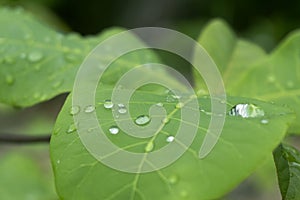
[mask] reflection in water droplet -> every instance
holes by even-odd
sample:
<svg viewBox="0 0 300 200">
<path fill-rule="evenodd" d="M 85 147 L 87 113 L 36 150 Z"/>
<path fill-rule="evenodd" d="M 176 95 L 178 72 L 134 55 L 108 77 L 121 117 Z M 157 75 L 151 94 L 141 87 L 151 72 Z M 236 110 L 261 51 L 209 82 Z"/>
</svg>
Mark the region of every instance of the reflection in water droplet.
<svg viewBox="0 0 300 200">
<path fill-rule="evenodd" d="M 86 113 L 90 113 L 94 111 L 95 109 L 96 108 L 92 105 L 87 105 L 89 106 L 86 106 L 84 110 Z"/>
<path fill-rule="evenodd" d="M 175 107 L 178 109 L 182 108 L 184 105 L 184 103 L 180 102 L 178 103 L 177 103 Z"/>
<path fill-rule="evenodd" d="M 160 102 L 156 104 L 157 106 L 162 107 L 163 107 L 163 103 Z"/>
<path fill-rule="evenodd" d="M 176 184 L 177 183 L 179 179 L 177 175 L 174 174 L 172 175 L 168 178 L 169 183 L 174 184 Z"/>
<path fill-rule="evenodd" d="M 80 111 L 80 107 L 75 105 L 76 106 L 72 106 L 70 109 L 70 113 L 69 111 L 70 115 L 75 115 L 79 113 Z"/>
<path fill-rule="evenodd" d="M 10 75 L 6 75 L 6 76 L 5 80 L 8 85 L 13 85 L 14 81 L 15 81 L 14 77 Z"/>
<path fill-rule="evenodd" d="M 151 152 L 152 151 L 154 147 L 154 143 L 151 141 L 149 142 L 148 142 L 145 148 L 145 152 Z"/>
<path fill-rule="evenodd" d="M 104 108 L 109 109 L 111 109 L 113 106 L 114 105 L 111 100 L 105 100 L 104 105 L 103 103 Z"/>
<path fill-rule="evenodd" d="M 41 52 L 35 51 L 33 52 L 31 52 L 28 56 L 28 60 L 31 62 L 36 62 L 40 61 L 43 57 L 43 54 Z"/>
<path fill-rule="evenodd" d="M 174 141 L 175 137 L 173 136 L 168 136 L 166 140 L 166 142 L 170 142 L 169 143 Z"/>
<path fill-rule="evenodd" d="M 77 129 L 76 125 L 74 123 L 70 124 L 70 125 L 67 130 L 67 132 L 66 130 L 67 134 L 69 134 L 75 132 Z"/>
<path fill-rule="evenodd" d="M 147 115 L 141 115 L 137 117 L 135 121 L 136 124 L 139 125 L 145 125 L 150 122 L 150 117 Z"/>
<path fill-rule="evenodd" d="M 261 122 L 263 124 L 268 124 L 270 122 L 266 119 L 262 119 Z"/>
<path fill-rule="evenodd" d="M 118 112 L 121 114 L 125 114 L 127 111 L 126 107 L 125 106 L 125 105 L 120 103 L 119 105 L 118 103 Z"/>
<path fill-rule="evenodd" d="M 229 115 L 234 116 L 240 116 L 244 118 L 251 118 L 260 117 L 264 116 L 264 111 L 255 105 L 253 104 L 237 104 L 229 111 Z"/>
<path fill-rule="evenodd" d="M 114 135 L 118 134 L 119 132 L 119 128 L 116 126 L 112 126 L 109 128 L 109 132 Z"/>
</svg>

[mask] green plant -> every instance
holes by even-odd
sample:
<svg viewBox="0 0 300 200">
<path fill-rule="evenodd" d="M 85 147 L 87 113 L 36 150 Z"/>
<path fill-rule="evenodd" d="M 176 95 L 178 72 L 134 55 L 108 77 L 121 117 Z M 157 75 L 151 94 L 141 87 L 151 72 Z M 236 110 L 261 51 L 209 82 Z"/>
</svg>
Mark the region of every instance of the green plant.
<svg viewBox="0 0 300 200">
<path fill-rule="evenodd" d="M 198 73 L 194 72 L 195 88 L 198 102 L 201 108 L 201 119 L 195 140 L 181 158 L 171 165 L 158 171 L 142 174 L 133 174 L 121 172 L 110 168 L 98 161 L 85 149 L 76 133 L 78 124 L 74 124 L 73 117 L 78 112 L 84 112 L 84 108 L 72 108 L 71 96 L 67 99 L 56 121 L 50 144 L 51 157 L 58 196 L 62 199 L 156 199 L 162 200 L 175 199 L 213 199 L 222 197 L 247 177 L 268 157 L 284 138 L 286 134 L 299 134 L 300 103 L 300 61 L 300 32 L 296 31 L 290 35 L 271 54 L 267 54 L 259 46 L 238 38 L 224 21 L 218 19 L 211 22 L 203 29 L 198 42 L 206 49 L 217 65 L 223 77 L 228 97 L 226 103 L 227 113 L 232 112 L 237 104 L 256 105 L 264 114 L 251 118 L 228 115 L 219 141 L 211 153 L 205 159 L 198 159 L 197 153 L 201 145 L 211 118 L 210 99 L 204 82 Z M 113 35 L 122 31 L 122 29 L 112 28 L 96 36 L 82 37 L 76 34 L 61 34 L 43 25 L 21 9 L 0 8 L 0 15 L 0 88 L 0 101 L 11 106 L 24 108 L 52 98 L 62 93 L 71 92 L 77 70 L 89 52 L 100 42 Z M 115 125 L 112 113 L 103 107 L 106 100 L 110 100 L 113 87 L 124 73 L 135 66 L 149 62 L 159 62 L 159 56 L 150 49 L 127 54 L 116 60 L 105 73 L 97 89 L 95 111 L 103 130 L 107 130 L 109 139 L 124 149 L 135 152 L 153 151 L 166 145 L 166 138 L 174 133 L 182 122 L 180 112 L 181 108 L 174 94 L 165 92 L 165 88 L 152 85 L 140 88 L 134 94 L 130 102 L 130 112 L 133 122 L 139 115 L 145 115 L 149 112 L 150 106 L 159 103 L 163 105 L 169 115 L 162 129 L 154 140 L 132 138 L 120 134 L 116 135 L 109 134 L 109 129 Z M 284 199 L 300 199 L 299 174 L 300 165 L 299 150 L 281 144 L 274 152 L 281 192 Z M 156 75 L 171 82 L 175 79 L 162 69 Z M 151 75 L 151 69 L 144 76 Z"/>
</svg>

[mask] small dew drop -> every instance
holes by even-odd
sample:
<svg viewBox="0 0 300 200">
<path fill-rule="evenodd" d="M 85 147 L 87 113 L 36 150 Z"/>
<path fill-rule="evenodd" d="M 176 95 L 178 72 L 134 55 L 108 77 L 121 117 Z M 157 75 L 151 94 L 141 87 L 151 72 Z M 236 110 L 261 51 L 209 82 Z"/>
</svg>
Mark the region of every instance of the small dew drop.
<svg viewBox="0 0 300 200">
<path fill-rule="evenodd" d="M 35 51 L 33 52 L 31 52 L 28 56 L 28 60 L 31 62 L 36 62 L 40 61 L 43 57 L 43 54 L 41 52 Z"/>
<path fill-rule="evenodd" d="M 105 107 L 103 108 L 110 109 L 114 106 L 112 105 L 114 105 L 111 100 L 105 100 L 103 106 Z"/>
<path fill-rule="evenodd" d="M 173 136 L 168 136 L 166 140 L 166 142 L 170 143 L 174 141 L 175 137 Z"/>
<path fill-rule="evenodd" d="M 270 121 L 266 119 L 262 119 L 261 122 L 261 124 L 268 124 L 269 122 Z"/>
<path fill-rule="evenodd" d="M 136 124 L 139 125 L 145 125 L 150 122 L 151 119 L 150 118 L 148 115 L 141 115 L 137 117 L 135 121 Z"/>
<path fill-rule="evenodd" d="M 87 113 L 92 113 L 95 109 L 96 108 L 92 105 L 89 105 L 85 107 L 84 112 Z"/>
<path fill-rule="evenodd" d="M 162 121 L 163 124 L 166 124 L 170 121 L 168 117 L 165 117 Z"/>
<path fill-rule="evenodd" d="M 163 107 L 163 103 L 160 102 L 156 104 L 156 106 Z"/>
<path fill-rule="evenodd" d="M 109 128 L 109 132 L 114 135 L 118 134 L 119 132 L 119 128 L 116 126 L 112 126 Z"/>
<path fill-rule="evenodd" d="M 177 183 L 179 179 L 177 175 L 174 174 L 172 175 L 168 178 L 169 183 L 172 184 L 176 184 Z"/>
<path fill-rule="evenodd" d="M 76 125 L 74 123 L 70 124 L 70 125 L 67 130 L 67 132 L 66 130 L 67 134 L 69 134 L 75 132 L 77 129 Z"/>
<path fill-rule="evenodd" d="M 175 107 L 178 109 L 182 108 L 184 105 L 184 103 L 180 102 L 178 103 L 177 103 Z"/>
<path fill-rule="evenodd" d="M 118 112 L 121 114 L 125 114 L 127 111 L 126 107 L 125 106 L 125 105 L 120 103 L 119 105 L 118 103 Z"/>
<path fill-rule="evenodd" d="M 149 142 L 148 142 L 145 148 L 145 152 L 151 152 L 152 151 L 154 147 L 154 143 L 151 141 Z"/>
<path fill-rule="evenodd" d="M 79 113 L 80 111 L 80 107 L 75 105 L 70 108 L 70 113 L 69 111 L 70 115 L 75 115 Z"/>
<path fill-rule="evenodd" d="M 267 81 L 270 83 L 276 82 L 275 81 L 276 79 L 274 75 L 270 75 L 267 77 Z"/>
<path fill-rule="evenodd" d="M 13 76 L 11 75 L 6 75 L 5 80 L 8 85 L 13 85 L 15 80 Z"/>
<path fill-rule="evenodd" d="M 244 118 L 251 118 L 260 117 L 264 116 L 264 111 L 255 105 L 253 104 L 237 104 L 229 111 L 229 115 L 234 116 L 240 116 Z"/>
</svg>

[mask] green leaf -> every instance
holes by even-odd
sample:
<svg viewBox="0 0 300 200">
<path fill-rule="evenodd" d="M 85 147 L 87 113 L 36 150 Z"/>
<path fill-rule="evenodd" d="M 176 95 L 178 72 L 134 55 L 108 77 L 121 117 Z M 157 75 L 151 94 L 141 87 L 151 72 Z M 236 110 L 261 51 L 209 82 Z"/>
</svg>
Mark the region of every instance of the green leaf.
<svg viewBox="0 0 300 200">
<path fill-rule="evenodd" d="M 216 19 L 211 22 L 205 27 L 198 40 L 198 42 L 202 45 L 212 58 L 218 67 L 223 77 L 227 92 L 236 83 L 236 79 L 246 70 L 252 66 L 250 65 L 267 56 L 263 49 L 256 45 L 247 41 L 238 38 L 224 21 L 219 19 Z M 195 87 L 199 90 L 206 88 L 206 86 L 201 77 L 199 73 L 194 70 Z"/>
<path fill-rule="evenodd" d="M 0 8 L 0 27 L 2 31 L 0 33 L 0 102 L 19 107 L 27 107 L 46 100 L 50 99 L 59 94 L 71 91 L 74 83 L 75 76 L 80 65 L 93 48 L 102 41 L 111 36 L 123 30 L 118 28 L 113 28 L 104 32 L 97 36 L 82 37 L 76 34 L 70 34 L 64 35 L 45 26 L 38 21 L 31 15 L 20 9 L 16 9 Z M 111 78 L 104 78 L 104 83 L 109 84 L 115 83 L 119 78 L 119 74 L 133 67 L 149 62 L 157 62 L 158 58 L 149 50 L 143 50 L 135 54 L 130 53 L 123 56 L 111 65 L 108 73 L 105 74 Z M 133 38 L 133 42 L 140 42 L 137 38 Z M 100 57 L 104 60 L 108 58 Z"/>
<path fill-rule="evenodd" d="M 281 141 L 284 136 L 289 124 L 294 118 L 289 109 L 251 99 L 241 98 L 228 98 L 227 107 L 228 111 L 235 105 L 239 103 L 252 103 L 264 110 L 265 116 L 254 118 L 244 118 L 237 116 L 227 116 L 224 128 L 220 138 L 211 153 L 203 159 L 198 159 L 198 152 L 203 141 L 209 123 L 212 116 L 210 112 L 210 99 L 206 97 L 197 99 L 201 108 L 199 124 L 196 137 L 188 150 L 174 163 L 157 171 L 142 174 L 126 173 L 112 169 L 98 161 L 85 149 L 76 131 L 76 126 L 86 126 L 81 123 L 74 125 L 73 118 L 70 114 L 71 104 L 71 97 L 70 95 L 58 117 L 50 145 L 51 157 L 56 181 L 57 191 L 61 199 L 85 199 L 83 198 L 109 200 L 130 199 L 156 199 L 163 200 L 192 199 L 213 199 L 221 197 L 232 189 L 253 172 Z M 116 125 L 111 110 L 103 108 L 103 102 L 111 97 L 111 90 L 107 87 L 101 88 L 101 85 L 96 96 L 96 114 L 102 129 L 110 140 L 119 147 L 125 150 L 144 154 L 145 149 L 155 151 L 167 145 L 166 139 L 170 134 L 175 136 L 174 142 L 178 142 L 175 135 L 180 124 L 185 122 L 181 120 L 180 110 L 176 100 L 170 102 L 170 94 L 147 91 L 136 91 L 129 102 L 131 120 L 134 121 L 139 115 L 147 115 L 151 106 L 161 102 L 169 115 L 168 120 L 151 145 L 149 138 L 143 139 L 129 136 L 122 131 L 115 135 L 109 133 L 109 128 Z M 91 130 L 95 127 L 91 127 L 87 130 Z M 80 108 L 81 112 L 85 109 Z"/>
<path fill-rule="evenodd" d="M 297 116 L 297 120 L 293 123 L 289 129 L 289 133 L 300 133 L 300 124 L 296 122 L 300 120 L 300 72 L 300 58 L 299 54 L 300 44 L 300 33 L 296 31 L 289 36 L 275 51 L 268 55 L 259 47 L 243 40 L 238 40 L 226 23 L 217 20 L 210 23 L 204 30 L 199 39 L 199 43 L 203 45 L 210 55 L 215 61 L 222 75 L 225 86 L 226 92 L 230 95 L 248 97 L 259 99 L 266 101 L 271 101 L 280 104 L 284 104 L 289 106 L 296 111 Z M 199 75 L 194 73 L 196 88 L 200 89 L 207 88 Z"/>
<path fill-rule="evenodd" d="M 244 73 L 240 78 L 236 79 L 236 84 L 234 88 L 232 88 L 231 94 L 242 96 L 254 97 L 260 99 L 268 101 L 272 101 L 278 104 L 287 105 L 295 111 L 297 115 L 296 119 L 289 129 L 289 133 L 295 133 L 300 134 L 300 124 L 298 123 L 300 119 L 300 57 L 299 53 L 300 49 L 300 31 L 296 31 L 289 36 L 265 60 L 256 64 L 250 69 L 244 72 Z"/>
<path fill-rule="evenodd" d="M 0 184 L 0 199 L 11 199 L 38 200 L 43 199 L 48 200 L 52 200 L 57 198 L 51 183 L 48 182 L 45 177 L 45 169 L 41 169 L 32 158 L 26 156 L 19 152 L 6 154 L 1 156 L 0 161 L 0 177 L 1 175 Z"/>
<path fill-rule="evenodd" d="M 280 190 L 282 195 L 282 199 L 287 200 L 295 200 L 300 198 L 300 151 L 295 148 L 291 146 L 283 144 L 282 144 L 278 146 L 274 152 L 274 160 L 276 165 Z"/>
</svg>

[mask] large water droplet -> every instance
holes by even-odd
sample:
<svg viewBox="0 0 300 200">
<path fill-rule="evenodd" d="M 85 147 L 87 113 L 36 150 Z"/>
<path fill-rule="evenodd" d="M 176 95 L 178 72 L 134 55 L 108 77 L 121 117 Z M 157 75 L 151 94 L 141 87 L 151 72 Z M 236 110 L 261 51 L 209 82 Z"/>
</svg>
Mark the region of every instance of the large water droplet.
<svg viewBox="0 0 300 200">
<path fill-rule="evenodd" d="M 80 107 L 75 105 L 70 108 L 70 113 L 69 111 L 70 115 L 75 115 L 79 113 L 80 111 Z"/>
<path fill-rule="evenodd" d="M 174 141 L 175 137 L 173 136 L 169 136 L 165 139 L 167 140 L 165 141 L 169 143 Z"/>
<path fill-rule="evenodd" d="M 13 76 L 11 75 L 6 75 L 5 80 L 8 85 L 13 85 L 13 84 L 15 80 Z"/>
<path fill-rule="evenodd" d="M 71 124 L 70 124 L 66 132 L 68 133 L 66 134 L 69 134 L 75 132 L 77 129 L 76 125 L 73 123 Z"/>
<path fill-rule="evenodd" d="M 139 125 L 145 125 L 150 122 L 150 117 L 147 115 L 141 115 L 137 117 L 135 121 L 136 124 Z"/>
<path fill-rule="evenodd" d="M 264 116 L 264 111 L 260 108 L 253 104 L 237 104 L 229 111 L 229 115 L 234 116 L 240 116 L 244 118 L 251 118 L 260 117 Z"/>
<path fill-rule="evenodd" d="M 114 135 L 118 134 L 119 132 L 119 128 L 116 126 L 112 126 L 109 128 L 109 132 Z"/>
<path fill-rule="evenodd" d="M 125 105 L 120 103 L 119 105 L 118 103 L 118 112 L 121 114 L 125 114 L 127 111 L 127 109 Z"/>
<path fill-rule="evenodd" d="M 95 106 L 91 105 L 89 105 L 85 107 L 84 112 L 89 113 L 93 112 L 95 110 Z"/>
<path fill-rule="evenodd" d="M 103 106 L 105 107 L 103 108 L 110 109 L 114 106 L 112 105 L 114 105 L 111 100 L 105 100 Z"/>
<path fill-rule="evenodd" d="M 175 107 L 178 109 L 182 108 L 184 105 L 184 103 L 180 102 L 178 103 L 177 103 Z"/>
<path fill-rule="evenodd" d="M 37 51 L 34 51 L 30 53 L 29 52 L 28 59 L 30 62 L 37 62 L 39 61 L 43 58 L 43 54 L 42 53 Z"/>
<path fill-rule="evenodd" d="M 151 152 L 152 151 L 154 147 L 154 143 L 151 141 L 149 142 L 148 142 L 145 148 L 145 152 Z"/>
</svg>

